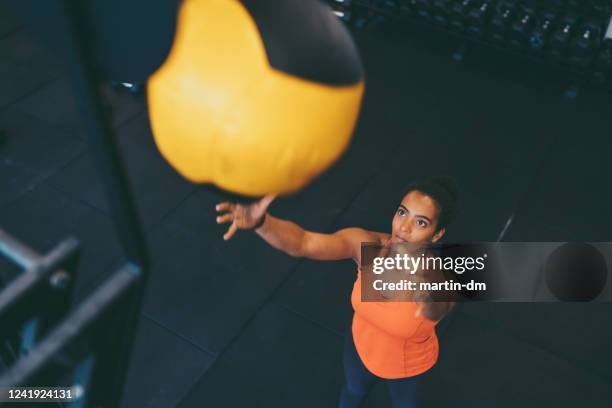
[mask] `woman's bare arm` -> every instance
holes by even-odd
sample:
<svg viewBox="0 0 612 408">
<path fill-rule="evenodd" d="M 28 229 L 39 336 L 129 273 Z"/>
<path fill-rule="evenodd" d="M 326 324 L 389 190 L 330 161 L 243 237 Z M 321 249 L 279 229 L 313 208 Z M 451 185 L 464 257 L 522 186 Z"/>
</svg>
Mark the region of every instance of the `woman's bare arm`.
<svg viewBox="0 0 612 408">
<path fill-rule="evenodd" d="M 299 257 L 304 257 L 317 260 L 332 260 L 351 259 L 358 260 L 361 243 L 379 239 L 372 233 L 360 228 L 345 228 L 331 234 L 320 233 L 309 231 L 290 221 L 279 219 L 268 214 L 263 225 L 255 232 L 272 246 L 292 256 Z"/>
<path fill-rule="evenodd" d="M 359 263 L 361 242 L 379 242 L 384 234 L 372 232 L 359 228 L 346 228 L 331 234 L 327 234 L 308 231 L 293 222 L 275 217 L 267 213 L 267 208 L 275 198 L 272 194 L 252 204 L 241 204 L 225 202 L 216 206 L 217 211 L 227 211 L 216 218 L 218 223 L 232 222 L 230 227 L 224 236 L 225 241 L 229 239 L 240 229 L 251 229 L 256 227 L 255 232 L 268 243 L 275 248 L 295 257 L 305 257 L 317 260 L 330 260 L 353 259 Z M 262 220 L 263 224 L 257 227 Z"/>
</svg>

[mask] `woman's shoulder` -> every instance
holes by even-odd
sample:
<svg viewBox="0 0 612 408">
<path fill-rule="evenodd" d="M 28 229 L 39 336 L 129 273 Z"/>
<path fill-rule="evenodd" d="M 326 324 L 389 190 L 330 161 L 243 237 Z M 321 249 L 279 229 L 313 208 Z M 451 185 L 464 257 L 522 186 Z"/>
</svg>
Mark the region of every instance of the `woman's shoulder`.
<svg viewBox="0 0 612 408">
<path fill-rule="evenodd" d="M 362 240 L 362 242 L 364 242 L 383 245 L 387 243 L 387 242 L 391 236 L 389 233 L 377 232 L 378 231 L 363 230 L 364 232 L 363 238 L 367 238 Z"/>
<path fill-rule="evenodd" d="M 355 260 L 359 268 L 361 265 L 361 252 L 362 244 L 379 245 L 385 245 L 388 241 L 390 239 L 391 235 L 387 233 L 372 231 L 362 229 L 359 244 L 358 256 Z"/>
<path fill-rule="evenodd" d="M 380 232 L 372 231 L 357 227 L 352 227 L 348 228 L 345 228 L 337 232 L 337 234 L 342 234 L 348 241 L 357 246 L 362 246 L 360 245 L 364 243 L 375 244 L 385 244 L 388 240 L 390 238 L 390 234 Z"/>
</svg>

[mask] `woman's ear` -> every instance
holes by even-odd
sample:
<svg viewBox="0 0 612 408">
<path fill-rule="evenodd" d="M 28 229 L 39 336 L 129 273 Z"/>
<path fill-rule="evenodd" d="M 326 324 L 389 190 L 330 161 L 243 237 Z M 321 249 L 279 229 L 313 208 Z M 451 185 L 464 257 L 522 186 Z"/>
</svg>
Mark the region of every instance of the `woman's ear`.
<svg viewBox="0 0 612 408">
<path fill-rule="evenodd" d="M 442 237 L 445 233 L 446 229 L 444 228 L 443 228 L 436 232 L 432 238 L 432 243 L 436 243 L 438 240 L 442 238 Z"/>
</svg>

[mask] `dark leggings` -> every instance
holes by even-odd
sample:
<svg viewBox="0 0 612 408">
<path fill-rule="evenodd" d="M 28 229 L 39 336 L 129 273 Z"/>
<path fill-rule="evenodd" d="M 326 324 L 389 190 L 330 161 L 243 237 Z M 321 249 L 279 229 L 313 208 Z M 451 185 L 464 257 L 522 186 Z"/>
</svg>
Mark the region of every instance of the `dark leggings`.
<svg viewBox="0 0 612 408">
<path fill-rule="evenodd" d="M 386 383 L 393 408 L 416 408 L 423 374 L 411 377 L 396 379 L 383 379 L 370 372 L 364 365 L 355 348 L 351 329 L 349 329 L 345 339 L 343 358 L 345 381 L 341 392 L 339 408 L 355 408 L 360 407 L 365 397 L 377 380 L 381 380 Z"/>
</svg>

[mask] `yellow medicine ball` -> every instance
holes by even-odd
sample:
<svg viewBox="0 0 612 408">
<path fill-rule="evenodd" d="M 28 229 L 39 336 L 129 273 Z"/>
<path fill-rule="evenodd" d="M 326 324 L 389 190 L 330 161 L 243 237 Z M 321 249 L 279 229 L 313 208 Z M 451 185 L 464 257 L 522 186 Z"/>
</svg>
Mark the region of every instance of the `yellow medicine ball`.
<svg viewBox="0 0 612 408">
<path fill-rule="evenodd" d="M 170 54 L 162 66 L 149 80 L 147 89 L 149 115 L 155 141 L 161 153 L 180 174 L 194 182 L 211 183 L 227 191 L 249 196 L 294 192 L 330 166 L 347 148 L 357 118 L 364 89 L 363 71 L 358 54 L 348 32 L 327 6 L 316 0 L 184 0 L 179 11 L 177 29 Z"/>
</svg>

